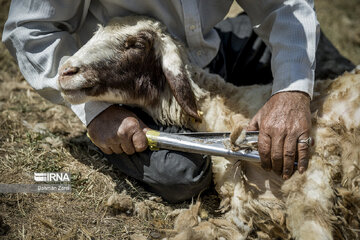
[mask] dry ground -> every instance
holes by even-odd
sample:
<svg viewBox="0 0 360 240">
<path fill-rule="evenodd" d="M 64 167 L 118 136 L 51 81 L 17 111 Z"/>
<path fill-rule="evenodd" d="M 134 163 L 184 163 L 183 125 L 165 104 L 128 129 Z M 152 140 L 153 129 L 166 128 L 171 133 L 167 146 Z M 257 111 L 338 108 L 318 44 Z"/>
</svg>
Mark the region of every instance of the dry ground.
<svg viewBox="0 0 360 240">
<path fill-rule="evenodd" d="M 101 155 L 85 136 L 85 129 L 72 112 L 64 107 L 51 104 L 38 96 L 28 85 L 19 72 L 15 62 L 1 43 L 0 46 L 0 183 L 33 183 L 33 172 L 68 171 L 72 173 L 72 194 L 0 194 L 0 239 L 128 239 L 135 233 L 142 233 L 147 239 L 158 239 L 165 235 L 163 229 L 170 229 L 173 223 L 167 214 L 178 208 L 186 207 L 188 203 L 170 205 L 148 192 L 137 182 L 113 170 L 104 160 Z M 360 64 L 360 7 L 356 4 L 358 0 L 317 0 L 316 4 L 320 22 L 326 35 L 330 38 L 343 54 L 356 64 Z M 113 193 L 120 193 L 125 190 L 133 205 L 137 207 L 142 206 L 150 211 L 137 212 L 129 207 L 124 211 L 115 211 L 105 206 L 108 199 Z M 210 190 L 202 195 L 203 206 L 202 217 L 217 215 L 216 209 L 219 203 L 216 194 Z M 2 31 L 9 5 L 9 0 L 0 0 L 0 31 Z"/>
</svg>

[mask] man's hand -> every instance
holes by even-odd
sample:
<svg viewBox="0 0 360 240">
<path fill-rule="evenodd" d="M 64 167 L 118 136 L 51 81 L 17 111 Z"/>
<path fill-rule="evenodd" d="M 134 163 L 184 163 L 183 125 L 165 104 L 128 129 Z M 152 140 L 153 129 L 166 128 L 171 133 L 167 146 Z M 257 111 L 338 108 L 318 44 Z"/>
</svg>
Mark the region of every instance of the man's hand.
<svg viewBox="0 0 360 240">
<path fill-rule="evenodd" d="M 249 132 L 259 130 L 258 147 L 259 145 L 259 153 L 261 160 L 261 164 L 264 169 L 275 171 L 277 174 L 282 175 L 284 179 L 289 179 L 294 170 L 294 164 L 296 156 L 298 160 L 298 169 L 301 174 L 307 169 L 308 163 L 308 158 L 309 146 L 305 143 L 298 143 L 299 138 L 304 140 L 309 137 L 311 126 L 310 98 L 306 93 L 298 92 L 281 92 L 272 96 L 258 112 L 251 121 L 248 127 Z"/>
<path fill-rule="evenodd" d="M 91 121 L 87 128 L 90 137 L 94 144 L 100 148 L 104 153 L 109 154 L 115 153 L 120 154 L 124 152 L 129 155 L 133 154 L 136 152 L 142 152 L 148 147 L 147 140 L 145 133 L 149 128 L 132 112 L 117 105 L 113 105 L 101 113 Z"/>
</svg>

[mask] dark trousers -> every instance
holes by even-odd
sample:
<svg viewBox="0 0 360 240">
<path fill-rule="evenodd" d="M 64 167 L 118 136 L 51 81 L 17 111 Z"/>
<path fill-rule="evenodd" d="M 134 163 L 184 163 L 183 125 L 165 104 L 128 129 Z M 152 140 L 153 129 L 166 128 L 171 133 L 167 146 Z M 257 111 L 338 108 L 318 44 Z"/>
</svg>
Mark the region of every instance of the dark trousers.
<svg viewBox="0 0 360 240">
<path fill-rule="evenodd" d="M 145 150 L 144 152 L 131 155 L 122 154 L 118 155 L 114 154 L 105 156 L 111 163 L 122 172 L 146 184 L 150 191 L 154 192 L 170 202 L 177 202 L 189 199 L 208 187 L 212 180 L 211 162 L 209 157 L 195 154 L 166 150 L 153 151 Z M 217 25 L 216 28 L 221 39 L 221 43 L 219 51 L 217 55 L 207 67 L 210 72 L 219 74 L 227 81 L 237 85 L 264 84 L 272 82 L 272 76 L 270 64 L 271 54 L 269 49 L 264 43 L 252 30 L 249 18 L 244 13 L 235 18 L 226 20 Z M 186 131 L 186 129 L 182 129 L 174 126 L 160 126 L 155 124 L 151 117 L 139 109 L 135 108 L 128 108 L 132 111 L 146 124 L 153 129 L 170 133 L 176 133 Z M 330 53 L 334 58 L 336 49 L 328 42 L 326 53 Z M 346 70 L 351 69 L 351 65 L 348 64 L 348 69 L 340 69 L 339 74 Z M 325 40 L 323 34 L 320 43 Z M 326 56 L 319 57 L 326 60 Z M 328 51 L 332 48 L 332 52 Z"/>
<path fill-rule="evenodd" d="M 212 178 L 211 165 L 211 161 L 209 157 L 201 155 L 162 149 L 157 151 L 152 151 L 148 149 L 143 152 L 130 155 L 122 154 L 118 155 L 114 154 L 110 155 L 105 155 L 110 162 L 122 172 L 144 183 L 149 190 L 159 195 L 168 202 L 178 202 L 189 199 L 198 194 L 209 186 Z M 147 126 L 155 130 L 171 133 L 177 133 L 186 131 L 187 130 L 173 126 L 166 126 L 156 125 L 150 116 L 139 109 L 129 107 L 128 109 L 135 113 Z"/>
</svg>

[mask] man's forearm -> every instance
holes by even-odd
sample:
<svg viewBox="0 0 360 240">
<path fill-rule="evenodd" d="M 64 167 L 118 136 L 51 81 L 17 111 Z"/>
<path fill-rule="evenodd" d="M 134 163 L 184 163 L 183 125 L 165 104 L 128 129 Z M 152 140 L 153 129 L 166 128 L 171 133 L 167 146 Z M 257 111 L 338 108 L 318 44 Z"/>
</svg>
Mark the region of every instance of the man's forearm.
<svg viewBox="0 0 360 240">
<path fill-rule="evenodd" d="M 274 94 L 278 92 L 289 91 L 300 91 L 308 93 L 312 98 L 315 66 L 315 56 L 320 30 L 316 15 L 313 9 L 313 1 L 293 0 L 272 0 L 259 2 L 248 0 L 237 0 L 248 14 L 254 27 L 254 31 L 260 36 L 271 49 L 272 53 L 272 58 L 271 62 L 274 81 L 272 92 Z"/>
</svg>

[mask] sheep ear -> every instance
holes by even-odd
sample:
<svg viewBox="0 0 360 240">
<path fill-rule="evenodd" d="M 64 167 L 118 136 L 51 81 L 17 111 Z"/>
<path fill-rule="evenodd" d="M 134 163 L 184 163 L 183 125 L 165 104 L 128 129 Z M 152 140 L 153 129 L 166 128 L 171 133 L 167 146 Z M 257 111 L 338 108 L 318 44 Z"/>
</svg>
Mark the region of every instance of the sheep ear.
<svg viewBox="0 0 360 240">
<path fill-rule="evenodd" d="M 198 113 L 195 96 L 192 90 L 184 65 L 184 61 L 183 61 L 179 52 L 179 49 L 173 41 L 173 40 L 169 38 L 167 39 L 163 39 L 163 43 L 165 43 L 161 48 L 161 53 L 162 69 L 169 85 L 175 98 L 184 111 L 189 115 L 199 121 L 201 121 L 201 118 Z"/>
<path fill-rule="evenodd" d="M 163 67 L 164 74 L 175 98 L 184 111 L 189 115 L 199 121 L 201 121 L 201 117 L 199 116 L 197 107 L 195 97 L 187 77 L 185 73 L 175 75 L 171 70 L 165 68 L 165 70 Z"/>
</svg>

